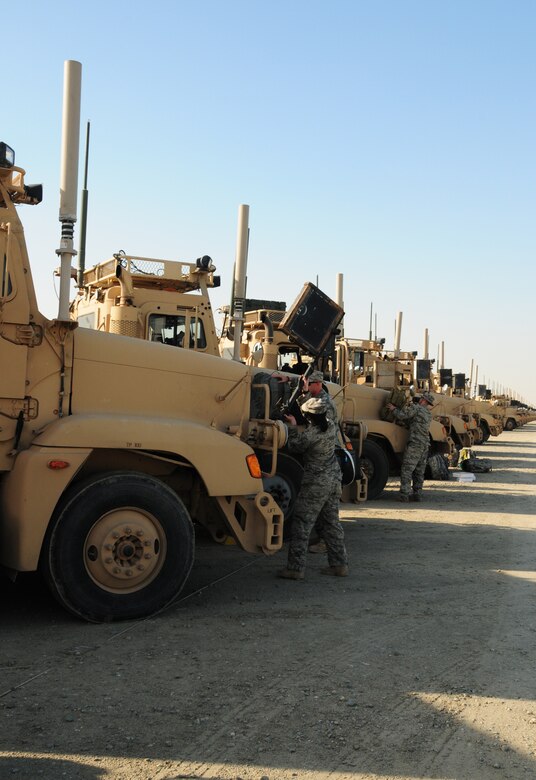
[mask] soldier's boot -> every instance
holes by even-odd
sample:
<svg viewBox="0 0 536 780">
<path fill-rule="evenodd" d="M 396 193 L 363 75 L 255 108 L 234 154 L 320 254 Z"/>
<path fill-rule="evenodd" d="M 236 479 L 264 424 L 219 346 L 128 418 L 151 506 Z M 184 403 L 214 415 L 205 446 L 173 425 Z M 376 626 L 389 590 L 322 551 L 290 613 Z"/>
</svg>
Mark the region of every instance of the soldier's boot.
<svg viewBox="0 0 536 780">
<path fill-rule="evenodd" d="M 294 570 L 289 569 L 285 568 L 278 571 L 277 574 L 278 577 L 281 578 L 293 580 L 304 580 L 304 571 Z"/>
<path fill-rule="evenodd" d="M 408 503 L 409 501 L 409 496 L 404 494 L 400 494 L 398 497 L 398 501 L 404 503 Z"/>
<path fill-rule="evenodd" d="M 325 553 L 327 552 L 327 548 L 325 542 L 321 540 L 311 545 L 308 548 L 309 553 Z"/>
<path fill-rule="evenodd" d="M 339 577 L 344 577 L 348 576 L 349 569 L 347 565 L 337 565 L 335 566 L 331 566 L 321 569 L 321 574 Z"/>
</svg>

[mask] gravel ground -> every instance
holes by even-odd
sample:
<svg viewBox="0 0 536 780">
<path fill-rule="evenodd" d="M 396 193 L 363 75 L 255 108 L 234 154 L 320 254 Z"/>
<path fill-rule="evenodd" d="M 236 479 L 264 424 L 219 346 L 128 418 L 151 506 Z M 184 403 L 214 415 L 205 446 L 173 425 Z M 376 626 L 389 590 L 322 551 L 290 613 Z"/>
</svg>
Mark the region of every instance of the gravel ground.
<svg viewBox="0 0 536 780">
<path fill-rule="evenodd" d="M 416 506 L 396 503 L 397 483 L 393 482 L 378 501 L 341 507 L 352 571 L 347 579 L 321 577 L 322 556 L 310 556 L 305 582 L 279 581 L 274 574 L 285 561 L 284 553 L 272 558 L 250 556 L 231 546 L 218 547 L 200 536 L 194 570 L 180 601 L 156 617 L 135 623 L 92 625 L 77 622 L 52 601 L 36 576 L 0 581 L 1 638 L 0 649 L 0 778 L 167 780 L 203 778 L 207 780 L 308 780 L 519 779 L 536 778 L 536 423 L 488 441 L 477 453 L 493 460 L 493 472 L 479 475 L 473 484 L 426 482 L 426 501 Z"/>
</svg>

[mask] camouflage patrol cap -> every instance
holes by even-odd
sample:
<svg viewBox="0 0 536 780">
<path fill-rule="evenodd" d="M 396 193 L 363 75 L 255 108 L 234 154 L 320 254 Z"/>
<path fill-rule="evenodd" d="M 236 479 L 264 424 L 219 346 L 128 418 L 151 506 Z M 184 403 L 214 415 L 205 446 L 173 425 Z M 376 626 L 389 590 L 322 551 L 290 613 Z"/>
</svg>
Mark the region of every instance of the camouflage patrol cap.
<svg viewBox="0 0 536 780">
<path fill-rule="evenodd" d="M 429 392 L 425 392 L 421 394 L 421 398 L 425 400 L 429 405 L 433 405 L 435 404 L 435 400 L 434 396 L 430 393 Z"/>
<path fill-rule="evenodd" d="M 309 375 L 308 380 L 309 383 L 314 382 L 322 382 L 324 381 L 324 377 L 322 372 L 317 370 L 315 370 Z"/>
<path fill-rule="evenodd" d="M 327 406 L 325 402 L 322 398 L 317 397 L 308 399 L 301 407 L 301 411 L 306 414 L 310 414 L 314 415 L 325 414 L 327 410 Z"/>
</svg>

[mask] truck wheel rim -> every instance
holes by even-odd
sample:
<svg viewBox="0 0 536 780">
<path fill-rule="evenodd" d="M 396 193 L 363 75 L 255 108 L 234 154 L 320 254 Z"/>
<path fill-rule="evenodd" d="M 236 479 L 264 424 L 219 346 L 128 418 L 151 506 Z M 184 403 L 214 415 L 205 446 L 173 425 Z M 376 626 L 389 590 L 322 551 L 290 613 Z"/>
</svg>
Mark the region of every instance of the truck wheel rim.
<svg viewBox="0 0 536 780">
<path fill-rule="evenodd" d="M 278 474 L 274 476 L 263 479 L 263 486 L 265 491 L 270 493 L 279 506 L 285 516 L 288 516 L 289 510 L 293 502 L 293 491 L 288 481 Z"/>
<path fill-rule="evenodd" d="M 158 575 L 165 561 L 167 549 L 165 533 L 160 523 L 151 513 L 132 507 L 123 507 L 100 516 L 88 533 L 84 546 L 84 562 L 87 573 L 98 586 L 111 592 L 129 593 L 137 591 L 144 587 Z"/>
<path fill-rule="evenodd" d="M 364 472 L 370 482 L 374 476 L 375 470 L 373 462 L 369 459 L 363 456 L 360 460 L 360 465 Z"/>
</svg>

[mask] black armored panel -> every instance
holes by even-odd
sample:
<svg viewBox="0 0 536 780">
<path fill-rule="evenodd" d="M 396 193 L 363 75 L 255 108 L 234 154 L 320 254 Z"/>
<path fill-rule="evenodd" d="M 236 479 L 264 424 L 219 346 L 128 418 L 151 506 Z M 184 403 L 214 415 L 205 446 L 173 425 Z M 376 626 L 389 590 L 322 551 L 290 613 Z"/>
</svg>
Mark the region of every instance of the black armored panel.
<svg viewBox="0 0 536 780">
<path fill-rule="evenodd" d="M 297 344 L 313 355 L 319 355 L 333 335 L 344 315 L 343 309 L 312 283 L 307 283 L 281 322 L 279 328 Z"/>
<path fill-rule="evenodd" d="M 445 384 L 448 387 L 452 387 L 453 380 L 452 371 L 451 369 L 444 369 L 439 369 L 440 380 L 440 384 L 442 388 Z"/>
<path fill-rule="evenodd" d="M 430 379 L 431 367 L 431 360 L 427 359 L 420 359 L 416 361 L 416 374 L 415 378 L 418 382 L 425 381 Z"/>
<path fill-rule="evenodd" d="M 466 385 L 466 377 L 464 373 L 456 373 L 454 376 L 454 388 L 458 390 L 464 390 Z"/>
</svg>

